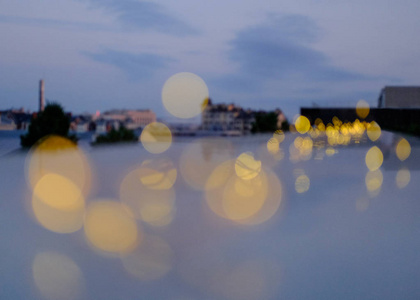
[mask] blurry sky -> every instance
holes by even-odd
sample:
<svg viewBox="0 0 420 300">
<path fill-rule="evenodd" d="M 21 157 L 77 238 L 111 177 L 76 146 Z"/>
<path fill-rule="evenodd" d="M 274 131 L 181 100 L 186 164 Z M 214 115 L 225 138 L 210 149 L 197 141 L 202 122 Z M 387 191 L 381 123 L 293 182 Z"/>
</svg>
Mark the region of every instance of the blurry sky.
<svg viewBox="0 0 420 300">
<path fill-rule="evenodd" d="M 161 102 L 161 90 L 164 83 L 170 76 L 178 72 L 194 72 L 206 81 L 213 102 L 234 102 L 244 107 L 268 109 L 282 108 L 291 119 L 300 106 L 350 106 L 362 98 L 375 106 L 381 88 L 385 85 L 418 85 L 420 76 L 420 39 L 418 33 L 420 26 L 420 0 L 358 0 L 348 1 L 326 0 L 214 0 L 210 1 L 180 0 L 141 1 L 133 0 L 0 0 L 0 109 L 23 107 L 32 110 L 37 110 L 38 80 L 44 78 L 46 82 L 46 99 L 59 101 L 68 110 L 76 113 L 102 111 L 113 108 L 152 108 L 159 117 L 168 117 Z"/>
</svg>

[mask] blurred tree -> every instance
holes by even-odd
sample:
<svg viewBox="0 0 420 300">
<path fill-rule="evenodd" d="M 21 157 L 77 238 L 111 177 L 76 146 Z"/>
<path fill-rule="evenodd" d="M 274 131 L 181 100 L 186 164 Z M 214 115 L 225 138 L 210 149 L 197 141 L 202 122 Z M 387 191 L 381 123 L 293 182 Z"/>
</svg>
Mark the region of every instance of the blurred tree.
<svg viewBox="0 0 420 300">
<path fill-rule="evenodd" d="M 133 130 L 129 130 L 123 126 L 119 126 L 121 127 L 117 130 L 116 131 L 113 127 L 107 134 L 103 135 L 99 135 L 96 140 L 93 144 L 113 143 L 126 142 L 137 142 L 138 140 Z"/>
<path fill-rule="evenodd" d="M 255 121 L 252 125 L 251 133 L 257 133 L 270 132 L 272 133 L 279 129 L 278 124 L 278 113 L 277 113 L 273 111 L 269 112 L 257 112 L 255 115 Z M 282 123 L 281 128 L 283 131 L 288 130 L 288 124 L 287 120 L 286 120 Z"/>
<path fill-rule="evenodd" d="M 61 136 L 69 139 L 77 143 L 77 139 L 75 135 L 69 135 L 70 119 L 64 112 L 64 111 L 60 104 L 54 103 L 48 103 L 43 111 L 33 116 L 26 135 L 21 135 L 21 147 L 32 147 L 37 141 L 46 136 L 52 134 Z"/>
</svg>

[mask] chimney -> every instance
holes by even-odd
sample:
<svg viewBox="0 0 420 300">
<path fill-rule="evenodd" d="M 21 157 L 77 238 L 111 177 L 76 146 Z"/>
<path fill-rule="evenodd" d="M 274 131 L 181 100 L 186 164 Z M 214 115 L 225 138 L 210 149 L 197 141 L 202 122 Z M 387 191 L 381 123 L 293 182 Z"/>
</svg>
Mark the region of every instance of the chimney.
<svg viewBox="0 0 420 300">
<path fill-rule="evenodd" d="M 42 79 L 40 80 L 39 91 L 39 112 L 45 111 L 44 110 L 45 103 L 44 92 L 44 80 Z"/>
</svg>

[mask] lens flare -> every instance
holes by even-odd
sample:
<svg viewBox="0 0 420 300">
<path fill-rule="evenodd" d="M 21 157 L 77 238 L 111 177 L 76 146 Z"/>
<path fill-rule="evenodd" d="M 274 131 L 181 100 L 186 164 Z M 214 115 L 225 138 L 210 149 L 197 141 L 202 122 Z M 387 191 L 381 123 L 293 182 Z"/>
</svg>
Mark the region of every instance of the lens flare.
<svg viewBox="0 0 420 300">
<path fill-rule="evenodd" d="M 248 180 L 244 180 L 237 176 L 234 169 L 235 165 L 235 161 L 231 160 L 223 163 L 218 166 L 209 177 L 206 184 L 205 200 L 208 206 L 215 214 L 223 218 L 246 225 L 256 225 L 267 221 L 276 213 L 280 206 L 282 197 L 282 189 L 281 184 L 276 175 L 270 171 L 262 169 L 256 177 Z"/>
<path fill-rule="evenodd" d="M 209 92 L 206 84 L 202 78 L 192 73 L 182 72 L 183 73 L 178 73 L 170 77 L 165 83 L 162 90 L 162 101 L 167 111 L 176 117 L 181 118 L 191 118 L 200 114 L 205 108 L 207 104 L 209 96 Z"/>
<path fill-rule="evenodd" d="M 277 143 L 282 143 L 284 141 L 285 137 L 285 135 L 283 131 L 281 130 L 276 130 L 273 135 L 273 139 L 274 138 L 279 142 Z"/>
<path fill-rule="evenodd" d="M 300 116 L 296 118 L 295 125 L 296 129 L 300 134 L 304 134 L 308 132 L 311 126 L 310 127 L 310 123 L 309 119 L 304 116 Z"/>
<path fill-rule="evenodd" d="M 370 171 L 374 171 L 380 168 L 383 162 L 383 156 L 382 152 L 378 147 L 374 146 L 375 147 L 370 148 L 367 153 L 365 157 L 365 161 L 366 165 Z"/>
<path fill-rule="evenodd" d="M 141 166 L 139 173 L 142 184 L 146 186 L 151 189 L 160 190 L 164 189 L 165 190 L 170 189 L 174 184 L 176 180 L 177 176 L 177 171 L 173 164 L 171 160 L 163 158 L 153 159 L 144 161 Z"/>
<path fill-rule="evenodd" d="M 267 196 L 263 205 L 259 210 L 259 211 L 250 217 L 242 220 L 238 220 L 237 222 L 242 224 L 249 225 L 256 225 L 261 224 L 267 221 L 273 217 L 278 211 L 281 205 L 282 201 L 282 185 L 280 181 L 276 175 L 272 172 L 266 171 L 268 183 L 268 192 Z"/>
<path fill-rule="evenodd" d="M 34 214 L 38 222 L 45 228 L 57 233 L 70 233 L 79 230 L 83 225 L 83 220 L 85 209 L 85 202 L 80 190 L 76 185 L 66 178 L 57 174 L 51 173 L 43 176 L 36 185 L 33 192 L 32 201 L 32 206 Z"/>
<path fill-rule="evenodd" d="M 396 179 L 396 183 L 397 187 L 401 189 L 406 187 L 409 183 L 411 179 L 411 175 L 410 171 L 406 168 L 402 168 L 397 172 Z"/>
<path fill-rule="evenodd" d="M 278 153 L 280 148 L 279 147 L 279 143 L 278 139 L 274 138 L 272 138 L 268 140 L 267 144 L 267 148 L 268 152 L 274 155 Z"/>
<path fill-rule="evenodd" d="M 169 128 L 165 124 L 158 122 L 152 122 L 147 125 L 143 130 L 140 137 L 141 142 L 146 150 L 151 153 L 155 154 L 159 154 L 165 152 L 171 146 L 172 140 L 172 134 Z"/>
<path fill-rule="evenodd" d="M 110 201 L 98 201 L 90 205 L 87 210 L 84 227 L 87 240 L 95 247 L 100 250 L 113 253 L 124 253 L 132 250 L 140 240 L 141 236 L 136 223 L 132 218 L 127 208 L 118 202 Z"/>
<path fill-rule="evenodd" d="M 411 153 L 411 148 L 410 144 L 406 139 L 402 138 L 398 143 L 396 147 L 396 154 L 399 160 L 402 161 L 406 160 L 410 155 Z"/>
<path fill-rule="evenodd" d="M 153 226 L 165 226 L 171 223 L 175 214 L 175 193 L 172 187 L 164 189 L 155 189 L 156 186 L 151 187 L 142 183 L 142 177 L 145 173 L 141 167 L 140 169 L 136 169 L 125 176 L 120 186 L 120 200 L 129 207 L 136 218 L 141 220 Z"/>
<path fill-rule="evenodd" d="M 206 138 L 202 139 L 196 140 L 187 145 L 180 158 L 180 173 L 187 184 L 195 190 L 205 190 L 207 180 L 217 166 L 226 161 L 231 159 L 234 151 L 232 143 L 228 140 L 220 138 Z"/>
<path fill-rule="evenodd" d="M 91 173 L 87 158 L 81 149 L 73 142 L 65 138 L 58 136 L 52 135 L 43 139 L 42 141 L 32 148 L 27 157 L 26 164 L 26 169 L 27 177 L 30 187 L 33 189 L 43 176 L 47 174 L 52 173 L 63 176 L 73 183 L 86 195 L 89 191 L 91 183 Z"/>
<path fill-rule="evenodd" d="M 231 220 L 242 220 L 250 217 L 256 214 L 263 206 L 267 197 L 268 191 L 268 185 L 267 178 L 263 172 L 259 176 L 249 180 L 243 180 L 237 177 L 233 177 L 227 182 L 223 192 L 223 204 L 222 204 L 224 215 Z"/>
<path fill-rule="evenodd" d="M 369 138 L 371 141 L 375 141 L 378 140 L 381 135 L 381 129 L 379 125 L 374 121 L 370 122 L 372 123 L 368 123 L 367 130 L 367 134 Z"/>
<path fill-rule="evenodd" d="M 376 170 L 374 171 L 370 171 L 366 174 L 365 181 L 366 186 L 369 192 L 373 192 L 377 191 L 381 188 L 383 181 L 383 175 L 381 171 L 380 170 Z"/>
<path fill-rule="evenodd" d="M 301 175 L 297 177 L 295 181 L 295 188 L 296 192 L 300 194 L 308 191 L 310 187 L 310 179 L 305 175 Z"/>
<path fill-rule="evenodd" d="M 261 161 L 258 161 L 254 159 L 254 155 L 250 152 L 246 152 L 238 156 L 235 163 L 235 171 L 238 177 L 244 180 L 249 180 L 254 178 L 258 175 L 261 170 Z"/>
<path fill-rule="evenodd" d="M 364 100 L 359 100 L 356 106 L 356 114 L 357 114 L 359 118 L 364 119 L 367 117 L 370 111 L 370 107 L 368 103 Z"/>
<path fill-rule="evenodd" d="M 80 298 L 84 288 L 84 281 L 82 272 L 76 263 L 68 257 L 62 254 L 59 254 L 55 252 L 40 252 L 35 257 L 32 266 L 32 273 L 35 284 L 37 288 L 44 298 L 49 299 L 78 299 Z"/>
</svg>

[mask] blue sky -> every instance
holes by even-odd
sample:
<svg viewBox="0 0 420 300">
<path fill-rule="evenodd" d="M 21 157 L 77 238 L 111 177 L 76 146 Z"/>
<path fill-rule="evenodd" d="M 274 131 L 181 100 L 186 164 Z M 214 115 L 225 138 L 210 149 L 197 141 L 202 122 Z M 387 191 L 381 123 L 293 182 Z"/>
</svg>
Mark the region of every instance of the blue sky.
<svg viewBox="0 0 420 300">
<path fill-rule="evenodd" d="M 24 107 L 31 110 L 37 110 L 37 91 L 39 78 L 46 80 L 46 98 L 60 102 L 67 109 L 76 113 L 102 111 L 113 108 L 151 108 L 162 118 L 168 117 L 161 101 L 161 90 L 165 81 L 176 72 L 192 72 L 205 79 L 213 102 L 232 102 L 255 109 L 283 109 L 290 118 L 299 111 L 299 106 L 350 106 L 362 98 L 375 106 L 380 89 L 385 85 L 418 85 L 420 76 L 420 41 L 418 37 L 420 2 L 416 0 L 389 1 L 379 0 L 364 1 L 300 0 L 289 1 L 257 0 L 204 1 L 182 0 L 141 1 L 133 0 L 16 0 L 0 2 L 0 109 Z"/>
</svg>

